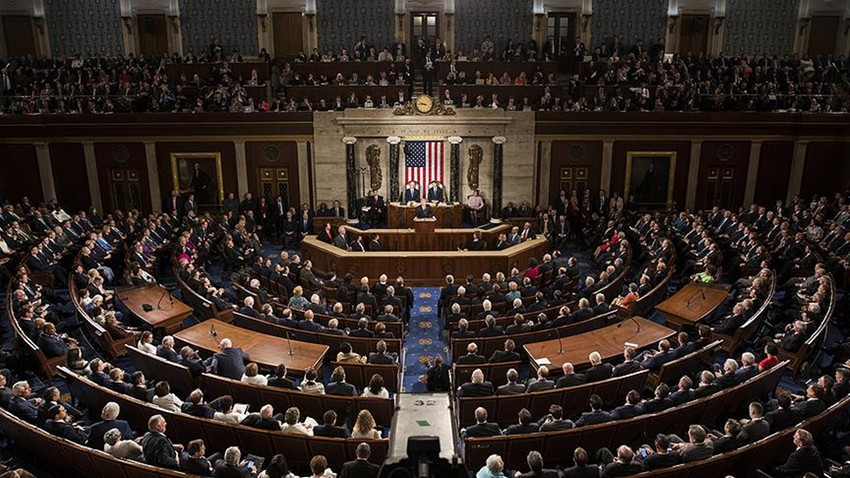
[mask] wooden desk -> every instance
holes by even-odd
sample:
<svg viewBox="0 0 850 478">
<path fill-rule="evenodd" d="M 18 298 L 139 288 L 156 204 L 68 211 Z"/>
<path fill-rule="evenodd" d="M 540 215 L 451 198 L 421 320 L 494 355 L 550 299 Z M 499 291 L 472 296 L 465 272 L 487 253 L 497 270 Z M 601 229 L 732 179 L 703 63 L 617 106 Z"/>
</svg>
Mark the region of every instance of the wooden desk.
<svg viewBox="0 0 850 478">
<path fill-rule="evenodd" d="M 182 328 L 182 322 L 193 313 L 193 309 L 184 303 L 170 296 L 166 289 L 158 285 L 150 285 L 116 291 L 117 297 L 127 308 L 130 312 L 153 328 L 163 328 L 168 335 Z M 154 309 L 146 312 L 143 308 L 143 304 L 150 304 Z M 160 304 L 159 309 L 156 304 Z"/>
<path fill-rule="evenodd" d="M 560 347 L 558 339 L 547 341 L 527 344 L 523 346 L 529 357 L 531 366 L 536 371 L 539 367 L 538 359 L 547 358 L 551 363 L 548 367 L 551 374 L 560 374 L 563 362 L 571 362 L 577 370 L 589 367 L 588 355 L 595 350 L 600 353 L 604 362 L 622 355 L 626 341 L 637 345 L 636 350 L 652 347 L 660 340 L 674 336 L 677 331 L 640 317 L 633 317 L 640 324 L 641 332 L 637 332 L 637 325 L 631 320 L 624 321 L 621 327 L 616 324 L 580 334 L 567 337 L 562 337 L 563 353 L 559 354 Z"/>
<path fill-rule="evenodd" d="M 390 229 L 401 228 L 410 228 L 414 227 L 415 210 L 418 204 L 410 206 L 396 202 L 390 202 L 388 205 L 388 216 L 387 214 L 388 226 Z M 457 228 L 461 225 L 463 213 L 462 207 L 460 203 L 454 203 L 436 206 L 434 203 L 430 203 L 434 216 L 437 220 L 435 227 L 448 228 Z"/>
<path fill-rule="evenodd" d="M 702 320 L 712 314 L 723 302 L 727 297 L 730 286 L 723 284 L 706 284 L 695 282 L 690 282 L 671 297 L 656 305 L 656 309 L 664 315 L 668 325 L 681 331 L 685 326 L 694 326 Z"/>
<path fill-rule="evenodd" d="M 455 251 L 459 248 L 464 249 L 472 239 L 475 232 L 480 232 L 488 248 L 492 248 L 498 238 L 499 234 L 509 232 L 511 225 L 504 224 L 486 229 L 471 229 L 467 228 L 449 229 L 435 228 L 430 233 L 418 231 L 414 228 L 423 226 L 419 223 L 413 220 L 409 229 L 375 229 L 363 230 L 346 225 L 347 234 L 350 240 L 354 240 L 362 235 L 364 244 L 368 244 L 372 234 L 378 234 L 384 251 Z M 432 221 L 429 225 L 435 225 Z"/>
<path fill-rule="evenodd" d="M 393 251 L 387 250 L 380 252 L 348 252 L 317 240 L 314 236 L 308 236 L 301 243 L 302 260 L 310 259 L 315 270 L 321 273 L 334 270 L 339 277 L 349 272 L 358 277 L 362 276 L 377 277 L 384 273 L 394 276 L 403 275 L 407 283 L 419 286 L 444 284 L 446 274 L 452 274 L 456 277 L 464 277 L 469 274 L 479 278 L 485 272 L 493 274 L 500 271 L 506 274 L 514 267 L 524 270 L 530 258 L 539 259 L 548 249 L 548 242 L 541 235 L 536 239 L 499 251 L 488 250 L 482 251 L 458 251 L 454 249 L 445 249 L 438 252 L 429 252 L 420 249 L 405 253 L 403 249 Z M 416 234 L 411 231 L 398 236 L 405 240 L 411 240 Z M 443 230 L 437 229 L 434 236 L 441 238 Z M 463 229 L 462 233 L 471 236 L 473 230 Z M 381 230 L 371 230 L 363 233 L 377 233 L 381 235 Z M 386 236 L 381 236 L 381 241 L 385 244 L 389 241 Z M 449 229 L 449 239 L 454 231 Z"/>
<path fill-rule="evenodd" d="M 466 72 L 468 78 L 475 78 L 475 72 L 480 71 L 485 79 L 489 73 L 493 73 L 497 78 L 501 77 L 503 73 L 507 72 L 513 81 L 521 72 L 525 72 L 530 83 L 534 74 L 538 68 L 546 75 L 551 72 L 556 72 L 557 68 L 557 62 L 504 62 L 500 61 L 478 62 L 467 61 L 465 62 L 456 62 L 455 67 L 458 73 L 462 71 Z M 444 80 L 450 69 L 451 63 L 448 61 L 436 61 L 436 76 L 440 81 Z"/>
<path fill-rule="evenodd" d="M 289 341 L 285 338 L 272 336 L 234 326 L 215 319 L 210 319 L 201 323 L 173 334 L 177 340 L 196 348 L 201 349 L 213 354 L 219 352 L 219 344 L 222 339 L 229 338 L 235 347 L 239 347 L 250 356 L 250 360 L 266 368 L 273 368 L 281 363 L 285 364 L 288 370 L 303 374 L 306 369 L 311 368 L 319 369 L 329 346 L 291 340 L 293 354 L 289 356 Z M 213 336 L 210 332 L 213 325 L 217 334 Z"/>
<path fill-rule="evenodd" d="M 351 61 L 347 62 L 321 62 L 291 63 L 292 70 L 301 74 L 302 79 L 306 79 L 308 74 L 313 74 L 317 80 L 322 74 L 327 76 L 329 80 L 333 81 L 337 74 L 340 73 L 347 79 L 351 79 L 352 73 L 357 73 L 361 81 L 365 81 L 368 74 L 372 74 L 377 82 L 382 71 L 389 72 L 394 69 L 398 74 L 403 70 L 404 62 L 378 62 L 364 61 L 356 62 Z"/>
</svg>

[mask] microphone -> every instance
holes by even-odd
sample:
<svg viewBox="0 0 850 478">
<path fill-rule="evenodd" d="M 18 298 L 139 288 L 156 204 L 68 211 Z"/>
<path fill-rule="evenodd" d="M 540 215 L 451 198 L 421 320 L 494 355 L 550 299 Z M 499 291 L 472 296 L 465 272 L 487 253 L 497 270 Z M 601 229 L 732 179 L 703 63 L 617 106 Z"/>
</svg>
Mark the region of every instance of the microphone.
<svg viewBox="0 0 850 478">
<path fill-rule="evenodd" d="M 214 324 L 211 324 L 209 334 L 215 337 L 217 336 L 217 332 L 216 332 Z"/>
<path fill-rule="evenodd" d="M 631 315 L 625 320 L 624 320 L 617 324 L 617 328 L 620 328 L 625 322 L 629 320 L 633 321 L 636 325 L 637 326 L 636 331 L 638 334 L 641 330 L 641 323 L 636 320 L 635 316 Z"/>
<path fill-rule="evenodd" d="M 560 355 L 564 353 L 563 348 L 562 340 L 560 334 L 559 329 L 557 326 L 555 329 L 559 345 L 559 350 L 558 354 Z"/>
<path fill-rule="evenodd" d="M 162 309 L 161 306 L 162 301 L 167 294 L 170 298 L 170 293 L 167 288 L 163 288 L 163 291 L 157 303 L 157 309 L 160 310 Z M 172 306 L 173 304 L 173 299 L 170 299 Z"/>
<path fill-rule="evenodd" d="M 288 330 L 286 333 L 286 336 L 288 344 L 289 349 L 288 353 L 290 356 L 294 355 L 291 342 L 290 333 Z"/>
</svg>

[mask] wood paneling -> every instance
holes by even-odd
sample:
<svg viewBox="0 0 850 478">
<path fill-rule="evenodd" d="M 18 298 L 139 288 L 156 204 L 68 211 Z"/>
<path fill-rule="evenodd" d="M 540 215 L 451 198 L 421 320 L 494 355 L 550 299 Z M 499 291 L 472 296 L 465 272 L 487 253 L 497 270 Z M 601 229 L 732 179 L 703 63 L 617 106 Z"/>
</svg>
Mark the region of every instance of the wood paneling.
<svg viewBox="0 0 850 478">
<path fill-rule="evenodd" d="M 167 35 L 166 14 L 141 14 L 137 16 L 137 27 L 139 46 L 139 52 L 145 55 L 160 55 L 169 53 Z"/>
<path fill-rule="evenodd" d="M 731 201 L 728 206 L 735 209 L 742 205 L 746 182 L 747 168 L 749 163 L 750 141 L 704 141 L 701 146 L 699 169 L 699 180 L 697 186 L 695 208 L 700 209 L 710 208 L 717 204 L 709 203 L 707 199 L 709 169 L 720 169 L 733 168 Z"/>
<path fill-rule="evenodd" d="M 840 16 L 813 16 L 809 28 L 809 34 L 808 47 L 806 52 L 813 57 L 817 55 L 827 55 L 836 53 Z"/>
<path fill-rule="evenodd" d="M 289 196 L 292 200 L 292 204 L 300 203 L 299 168 L 300 163 L 306 165 L 306 158 L 298 158 L 297 143 L 293 141 L 273 141 L 269 142 L 246 142 L 246 149 L 249 189 L 258 199 L 261 192 L 258 188 L 259 181 L 258 168 L 287 168 L 290 180 L 289 182 L 290 192 Z M 275 201 L 274 197 L 267 199 L 271 202 Z"/>
<path fill-rule="evenodd" d="M 793 141 L 767 141 L 762 143 L 754 197 L 754 201 L 759 204 L 773 205 L 776 199 L 785 199 L 789 181 L 794 145 Z"/>
<path fill-rule="evenodd" d="M 303 41 L 302 30 L 303 20 L 301 12 L 279 12 L 273 14 L 274 50 L 274 55 L 278 57 L 291 56 L 297 55 L 303 49 Z"/>
<path fill-rule="evenodd" d="M 832 193 L 846 190 L 850 183 L 850 169 L 847 164 L 847 159 L 850 155 L 850 142 L 814 142 L 808 144 L 806 159 L 800 193 L 805 198 L 809 198 L 815 194 L 827 195 L 831 199 Z"/>
<path fill-rule="evenodd" d="M 91 205 L 90 191 L 85 163 L 83 145 L 79 143 L 51 143 L 49 147 L 57 199 L 67 212 L 88 209 Z"/>
<path fill-rule="evenodd" d="M 224 196 L 226 197 L 229 192 L 236 192 L 238 188 L 234 144 L 230 142 L 183 142 L 179 143 L 173 142 L 162 142 L 156 144 L 156 155 L 160 185 L 161 198 L 167 198 L 173 188 L 170 155 L 174 153 L 220 153 L 221 155 Z"/>
<path fill-rule="evenodd" d="M 707 52 L 710 19 L 708 14 L 702 14 L 696 15 L 690 14 L 686 14 L 681 16 L 679 46 L 678 51 L 683 55 L 691 52 L 695 57 L 701 54 L 706 54 Z"/>
<path fill-rule="evenodd" d="M 30 144 L 0 144 L 0 158 L 4 158 L 0 180 L 0 200 L 16 203 L 20 201 L 22 197 L 27 196 L 32 204 L 38 204 L 44 200 L 43 196 L 35 147 Z"/>
<path fill-rule="evenodd" d="M 110 176 L 114 170 L 123 170 L 132 169 L 138 172 L 141 195 L 142 210 L 146 213 L 153 211 L 151 202 L 150 187 L 150 182 L 147 169 L 144 144 L 140 142 L 127 142 L 123 143 L 95 143 L 94 147 L 98 173 L 98 178 L 104 211 L 112 211 L 115 207 L 111 191 Z"/>
<path fill-rule="evenodd" d="M 562 168 L 571 168 L 573 173 L 576 168 L 586 168 L 587 172 L 586 186 L 592 191 L 593 198 L 598 192 L 600 181 L 602 154 L 602 141 L 553 141 L 551 147 L 550 178 L 549 187 L 549 204 L 557 206 L 560 191 L 561 179 L 560 175 Z M 566 191 L 569 198 L 571 191 Z"/>
<path fill-rule="evenodd" d="M 30 16 L 22 15 L 4 15 L 2 18 L 5 41 L 7 52 L 9 57 L 22 57 L 28 55 L 36 55 L 36 50 L 32 21 Z"/>
<path fill-rule="evenodd" d="M 685 203 L 688 172 L 690 160 L 691 143 L 680 141 L 673 142 L 655 141 L 618 141 L 614 143 L 611 182 L 611 191 L 623 194 L 625 184 L 627 153 L 631 151 L 675 151 L 677 154 L 673 196 L 673 200 L 676 204 L 676 208 L 683 208 Z"/>
</svg>

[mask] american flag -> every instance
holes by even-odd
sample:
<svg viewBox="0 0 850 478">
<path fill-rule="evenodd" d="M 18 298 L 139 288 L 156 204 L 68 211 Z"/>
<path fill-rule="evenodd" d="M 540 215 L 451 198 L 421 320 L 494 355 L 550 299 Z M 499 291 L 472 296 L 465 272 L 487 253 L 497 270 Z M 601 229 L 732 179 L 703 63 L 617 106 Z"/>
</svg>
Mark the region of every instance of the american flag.
<svg viewBox="0 0 850 478">
<path fill-rule="evenodd" d="M 405 144 L 405 183 L 412 181 L 416 181 L 423 187 L 422 191 L 433 181 L 443 182 L 444 156 L 444 148 L 443 141 L 437 140 L 435 141 L 407 141 Z"/>
</svg>

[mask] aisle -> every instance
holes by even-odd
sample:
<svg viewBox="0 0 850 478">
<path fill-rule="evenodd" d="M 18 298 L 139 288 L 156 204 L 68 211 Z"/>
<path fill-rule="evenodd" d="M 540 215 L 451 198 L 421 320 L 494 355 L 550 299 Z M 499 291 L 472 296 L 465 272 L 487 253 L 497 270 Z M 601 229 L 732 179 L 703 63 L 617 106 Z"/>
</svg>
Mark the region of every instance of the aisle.
<svg viewBox="0 0 850 478">
<path fill-rule="evenodd" d="M 427 363 L 432 360 L 437 354 L 442 355 L 445 361 L 447 350 L 447 344 L 442 334 L 443 323 L 437 316 L 437 302 L 441 289 L 437 287 L 414 287 L 413 292 L 415 297 L 408 328 L 409 332 L 404 341 L 403 346 L 405 354 L 404 367 L 402 381 L 402 391 L 410 393 L 427 392 L 424 376 L 427 370 Z"/>
</svg>

